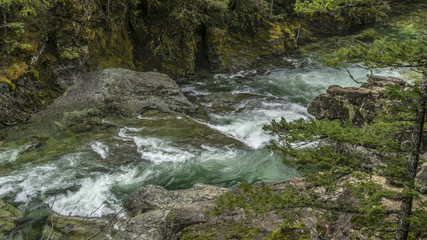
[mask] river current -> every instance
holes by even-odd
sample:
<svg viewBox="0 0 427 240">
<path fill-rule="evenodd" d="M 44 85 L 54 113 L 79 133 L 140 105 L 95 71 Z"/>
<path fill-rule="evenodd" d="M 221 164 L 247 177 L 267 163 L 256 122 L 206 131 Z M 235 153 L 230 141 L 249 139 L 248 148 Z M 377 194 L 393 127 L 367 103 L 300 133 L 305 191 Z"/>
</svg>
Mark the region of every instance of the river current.
<svg viewBox="0 0 427 240">
<path fill-rule="evenodd" d="M 120 210 L 122 201 L 140 186 L 150 184 L 161 185 L 168 189 L 183 189 L 191 187 L 195 183 L 203 183 L 232 188 L 244 180 L 250 183 L 284 180 L 300 175 L 297 171 L 282 164 L 280 157 L 264 149 L 272 137 L 263 133 L 262 126 L 274 119 L 284 118 L 291 121 L 300 118 L 310 117 L 306 110 L 310 102 L 318 95 L 325 92 L 328 86 L 335 84 L 345 87 L 359 85 L 352 81 L 345 70 L 327 67 L 309 57 L 289 59 L 293 66 L 261 73 L 254 71 L 247 71 L 234 74 L 218 74 L 202 79 L 180 83 L 182 90 L 191 99 L 211 109 L 206 117 L 194 117 L 162 114 L 144 115 L 134 119 L 104 119 L 103 121 L 116 127 L 76 135 L 58 131 L 58 127 L 53 122 L 51 129 L 34 130 L 29 134 L 19 134 L 8 136 L 4 142 L 0 142 L 0 198 L 16 206 L 23 212 L 29 212 L 42 206 L 47 206 L 58 213 L 80 216 L 100 216 L 110 214 Z M 364 82 L 369 71 L 354 64 L 349 69 L 357 80 Z M 399 73 L 383 69 L 374 73 L 399 77 Z M 231 99 L 226 106 L 218 104 L 223 96 Z M 34 147 L 40 139 L 44 140 L 42 146 Z"/>
</svg>

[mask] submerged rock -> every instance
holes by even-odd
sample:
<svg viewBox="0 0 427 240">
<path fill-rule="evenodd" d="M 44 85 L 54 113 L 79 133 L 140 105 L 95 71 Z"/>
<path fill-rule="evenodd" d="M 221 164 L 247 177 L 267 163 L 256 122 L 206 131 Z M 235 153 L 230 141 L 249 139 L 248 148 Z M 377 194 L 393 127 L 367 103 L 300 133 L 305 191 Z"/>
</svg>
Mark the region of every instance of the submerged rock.
<svg viewBox="0 0 427 240">
<path fill-rule="evenodd" d="M 16 225 L 17 225 L 15 221 L 20 218 L 22 218 L 22 214 L 20 213 L 18 209 L 17 209 L 11 205 L 1 200 L 0 201 L 0 239 L 5 239 L 8 235 L 8 233 L 15 229 Z"/>
<path fill-rule="evenodd" d="M 406 83 L 400 79 L 392 77 L 371 76 L 369 82 L 362 84 L 361 88 L 351 87 L 343 88 L 337 85 L 332 85 L 327 89 L 327 93 L 317 96 L 310 105 L 307 110 L 310 114 L 314 115 L 318 119 L 322 119 L 327 118 L 331 120 L 351 120 L 355 125 L 360 126 L 366 123 L 371 123 L 374 118 L 378 115 L 386 98 L 385 91 L 388 86 L 398 85 L 402 86 Z"/>
</svg>

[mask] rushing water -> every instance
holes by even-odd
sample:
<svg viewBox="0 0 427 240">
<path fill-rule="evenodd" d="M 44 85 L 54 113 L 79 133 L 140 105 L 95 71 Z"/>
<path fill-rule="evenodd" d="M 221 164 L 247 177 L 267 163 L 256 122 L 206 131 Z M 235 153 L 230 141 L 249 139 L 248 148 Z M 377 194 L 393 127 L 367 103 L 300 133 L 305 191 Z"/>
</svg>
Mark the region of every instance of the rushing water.
<svg viewBox="0 0 427 240">
<path fill-rule="evenodd" d="M 24 134 L 9 137 L 7 142 L 0 143 L 0 198 L 12 203 L 23 211 L 30 210 L 41 203 L 45 203 L 58 213 L 85 216 L 100 216 L 118 211 L 121 203 L 129 194 L 142 185 L 149 184 L 161 185 L 169 189 L 178 189 L 189 188 L 195 183 L 204 183 L 227 187 L 233 187 L 243 180 L 251 183 L 289 179 L 298 175 L 297 171 L 283 165 L 279 157 L 264 148 L 271 138 L 262 131 L 262 126 L 271 120 L 283 117 L 289 120 L 309 117 L 306 108 L 314 97 L 324 92 L 329 85 L 353 86 L 357 85 L 348 76 L 346 71 L 327 67 L 309 58 L 288 60 L 294 62 L 294 67 L 258 74 L 254 71 L 241 72 L 236 74 L 220 74 L 204 79 L 182 83 L 182 89 L 190 98 L 198 100 L 201 104 L 211 108 L 207 117 L 202 118 L 160 114 L 140 116 L 136 119 L 103 119 L 114 127 L 78 135 L 58 131 L 56 126 L 52 124 L 52 129 L 33 132 L 31 136 Z M 368 71 L 355 65 L 349 69 L 357 80 L 363 81 Z M 215 108 L 215 102 L 224 95 L 219 94 L 226 94 L 233 99 L 226 107 Z M 399 76 L 397 73 L 386 70 L 380 70 L 381 74 Z M 33 147 L 41 142 L 41 146 Z"/>
</svg>

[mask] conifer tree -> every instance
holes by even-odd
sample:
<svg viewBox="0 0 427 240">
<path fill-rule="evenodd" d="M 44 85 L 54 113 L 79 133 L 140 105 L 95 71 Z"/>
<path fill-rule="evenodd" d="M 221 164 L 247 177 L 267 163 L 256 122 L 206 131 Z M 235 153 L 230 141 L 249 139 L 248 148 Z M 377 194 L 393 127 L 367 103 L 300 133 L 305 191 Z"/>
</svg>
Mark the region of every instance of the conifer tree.
<svg viewBox="0 0 427 240">
<path fill-rule="evenodd" d="M 415 181 L 419 159 L 423 131 L 426 115 L 427 87 L 427 15 L 420 13 L 414 23 L 416 31 L 409 39 L 384 38 L 376 41 L 372 47 L 366 48 L 347 48 L 340 51 L 339 56 L 333 61 L 337 62 L 361 60 L 367 65 L 373 67 L 415 68 L 424 76 L 419 88 L 420 92 L 414 110 L 415 114 L 415 121 L 412 130 L 411 143 L 406 164 L 405 183 L 405 189 L 397 226 L 395 239 L 401 240 L 407 239 L 409 230 L 409 224 L 408 220 L 411 214 Z"/>
</svg>

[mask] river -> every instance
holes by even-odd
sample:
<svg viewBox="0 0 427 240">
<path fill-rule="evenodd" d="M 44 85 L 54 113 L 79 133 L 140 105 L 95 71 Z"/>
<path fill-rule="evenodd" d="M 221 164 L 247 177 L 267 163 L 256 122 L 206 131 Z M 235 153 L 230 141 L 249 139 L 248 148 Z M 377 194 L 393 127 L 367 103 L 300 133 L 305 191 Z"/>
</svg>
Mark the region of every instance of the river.
<svg viewBox="0 0 427 240">
<path fill-rule="evenodd" d="M 134 119 L 121 119 L 111 118 L 102 120 L 115 127 L 79 134 L 72 134 L 59 131 L 53 122 L 50 129 L 23 130 L 12 133 L 0 145 L 0 198 L 16 206 L 23 212 L 28 214 L 41 208 L 52 208 L 56 213 L 80 216 L 103 216 L 120 210 L 122 201 L 140 186 L 148 184 L 161 185 L 168 189 L 183 189 L 191 187 L 195 183 L 203 183 L 232 188 L 244 181 L 251 183 L 284 180 L 300 175 L 297 171 L 282 164 L 280 157 L 268 151 L 265 147 L 272 138 L 262 131 L 262 126 L 274 119 L 284 118 L 290 120 L 310 117 L 306 110 L 310 102 L 318 95 L 324 92 L 329 85 L 354 86 L 360 85 L 352 81 L 345 70 L 327 67 L 311 56 L 286 59 L 292 63 L 291 67 L 276 69 L 261 73 L 254 71 L 246 71 L 233 74 L 217 74 L 201 79 L 179 83 L 188 97 L 209 108 L 207 117 L 159 114 L 147 114 Z M 369 71 L 354 64 L 349 69 L 357 80 L 364 82 Z M 397 72 L 383 69 L 375 73 L 400 77 Z"/>
</svg>

